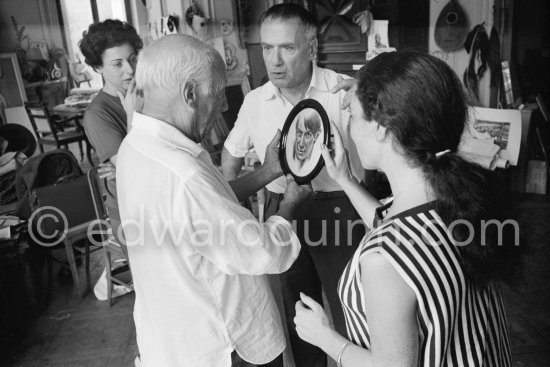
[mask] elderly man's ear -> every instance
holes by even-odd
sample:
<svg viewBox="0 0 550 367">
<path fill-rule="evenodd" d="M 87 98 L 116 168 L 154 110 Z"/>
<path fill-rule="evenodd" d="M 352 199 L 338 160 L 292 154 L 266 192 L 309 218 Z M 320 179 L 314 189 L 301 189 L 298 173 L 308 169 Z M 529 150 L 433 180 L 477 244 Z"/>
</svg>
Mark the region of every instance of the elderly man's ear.
<svg viewBox="0 0 550 367">
<path fill-rule="evenodd" d="M 182 94 L 183 101 L 190 107 L 195 108 L 197 105 L 197 99 L 198 97 L 197 88 L 196 84 L 192 81 L 187 81 L 183 87 Z"/>
</svg>

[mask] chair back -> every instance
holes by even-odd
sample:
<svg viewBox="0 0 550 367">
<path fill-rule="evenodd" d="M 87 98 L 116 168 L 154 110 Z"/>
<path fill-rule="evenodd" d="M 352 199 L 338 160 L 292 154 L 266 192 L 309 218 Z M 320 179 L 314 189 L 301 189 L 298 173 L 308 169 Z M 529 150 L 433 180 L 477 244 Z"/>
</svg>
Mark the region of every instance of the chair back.
<svg viewBox="0 0 550 367">
<path fill-rule="evenodd" d="M 99 171 L 100 167 L 96 166 L 89 170 L 87 174 L 89 187 L 96 217 L 98 224 L 94 226 L 94 233 L 98 235 L 98 231 L 101 236 L 101 240 L 105 241 L 111 237 L 113 237 L 112 230 L 109 220 L 109 215 L 105 203 L 105 195 L 102 183 L 99 177 Z"/>
<path fill-rule="evenodd" d="M 30 191 L 29 202 L 33 214 L 29 220 L 29 227 L 40 241 L 44 243 L 58 243 L 58 239 L 62 237 L 66 233 L 77 227 L 86 226 L 95 219 L 94 207 L 86 176 L 79 176 L 71 175 L 71 177 L 66 179 L 62 178 L 55 184 L 36 188 Z"/>
<path fill-rule="evenodd" d="M 99 171 L 100 167 L 98 166 L 89 170 L 87 174 L 88 178 L 88 182 L 90 189 L 91 194 L 97 219 L 102 220 L 108 220 L 109 216 L 105 206 L 105 196 L 102 189 L 101 180 L 99 177 Z"/>
<path fill-rule="evenodd" d="M 17 171 L 15 184 L 17 195 L 19 201 L 15 210 L 15 215 L 23 219 L 29 219 L 32 211 L 29 204 L 29 195 L 32 190 L 39 187 L 55 184 L 60 178 L 69 175 L 81 176 L 83 174 L 77 160 L 71 152 L 63 149 L 59 149 L 39 154 L 31 158 Z"/>
<path fill-rule="evenodd" d="M 49 112 L 45 104 L 41 103 L 31 103 L 25 102 L 25 108 L 29 117 L 31 124 L 38 139 L 42 138 L 48 135 L 53 135 L 57 142 L 57 133 L 55 125 Z"/>
</svg>

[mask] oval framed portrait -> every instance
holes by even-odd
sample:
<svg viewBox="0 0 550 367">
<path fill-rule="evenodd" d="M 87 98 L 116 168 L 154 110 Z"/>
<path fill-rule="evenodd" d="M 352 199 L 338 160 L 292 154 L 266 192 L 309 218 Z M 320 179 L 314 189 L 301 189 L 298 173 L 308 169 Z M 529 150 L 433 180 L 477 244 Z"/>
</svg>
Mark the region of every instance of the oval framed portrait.
<svg viewBox="0 0 550 367">
<path fill-rule="evenodd" d="M 280 143 L 279 156 L 281 166 L 285 175 L 291 173 L 298 184 L 307 184 L 316 177 L 323 167 L 324 161 L 321 154 L 321 144 L 328 145 L 330 134 L 330 125 L 327 113 L 320 103 L 312 99 L 306 99 L 299 102 L 291 111 L 286 119 L 281 135 Z"/>
</svg>

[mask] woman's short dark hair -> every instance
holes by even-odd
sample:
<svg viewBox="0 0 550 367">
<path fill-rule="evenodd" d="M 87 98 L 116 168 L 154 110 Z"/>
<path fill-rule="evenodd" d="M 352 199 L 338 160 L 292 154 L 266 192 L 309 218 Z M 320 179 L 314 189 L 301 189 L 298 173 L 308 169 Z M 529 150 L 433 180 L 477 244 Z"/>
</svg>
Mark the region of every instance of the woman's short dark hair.
<svg viewBox="0 0 550 367">
<path fill-rule="evenodd" d="M 458 248 L 466 275 L 480 286 L 495 278 L 502 278 L 502 269 L 509 269 L 499 264 L 502 246 L 486 236 L 481 227 L 484 220 L 499 218 L 494 216 L 495 201 L 494 192 L 489 184 L 489 172 L 477 165 L 464 160 L 457 152 L 468 117 L 468 110 L 462 85 L 456 74 L 445 62 L 431 55 L 415 51 L 402 51 L 381 54 L 367 63 L 358 73 L 357 89 L 356 93 L 366 120 L 373 120 L 385 127 L 396 146 L 403 154 L 411 166 L 421 168 L 435 196 L 437 212 L 447 225 L 456 220 L 466 220 L 476 229 L 470 244 Z M 470 238 L 470 226 L 453 226 L 452 238 L 463 243 Z M 442 156 L 436 153 L 450 151 Z"/>
<path fill-rule="evenodd" d="M 93 68 L 103 67 L 102 58 L 104 51 L 110 48 L 120 46 L 124 44 L 128 44 L 137 52 L 142 49 L 143 45 L 142 41 L 134 27 L 127 23 L 116 19 L 108 19 L 102 22 L 91 24 L 87 31 L 83 31 L 83 37 L 79 42 L 80 49 L 85 58 L 85 62 Z"/>
</svg>

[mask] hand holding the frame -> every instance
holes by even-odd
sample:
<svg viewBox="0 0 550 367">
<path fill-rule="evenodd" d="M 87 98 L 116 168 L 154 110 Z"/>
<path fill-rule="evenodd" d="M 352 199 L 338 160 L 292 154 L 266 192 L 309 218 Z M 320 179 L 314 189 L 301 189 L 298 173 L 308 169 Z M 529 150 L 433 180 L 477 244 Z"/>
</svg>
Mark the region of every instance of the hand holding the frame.
<svg viewBox="0 0 550 367">
<path fill-rule="evenodd" d="M 274 174 L 276 178 L 284 174 L 280 164 L 279 157 L 279 143 L 281 135 L 281 131 L 279 128 L 276 133 L 267 147 L 264 161 L 264 165 L 270 167 Z"/>
<path fill-rule="evenodd" d="M 342 187 L 355 180 L 350 170 L 349 163 L 348 151 L 344 148 L 341 136 L 335 124 L 331 120 L 331 130 L 334 136 L 333 137 L 332 147 L 333 155 L 327 146 L 323 144 L 321 147 L 321 151 L 329 176 L 334 180 Z"/>
<path fill-rule="evenodd" d="M 284 196 L 282 203 L 286 203 L 291 204 L 294 206 L 300 203 L 304 200 L 311 196 L 313 190 L 311 184 L 298 185 L 291 174 L 287 174 L 286 177 L 287 186 L 285 191 Z"/>
<path fill-rule="evenodd" d="M 283 199 L 280 204 L 279 210 L 277 213 L 277 215 L 282 217 L 290 222 L 294 217 L 294 212 L 300 203 L 309 197 L 310 197 L 313 191 L 311 185 L 311 184 L 298 185 L 291 174 L 286 174 L 286 182 L 287 184 Z"/>
</svg>

